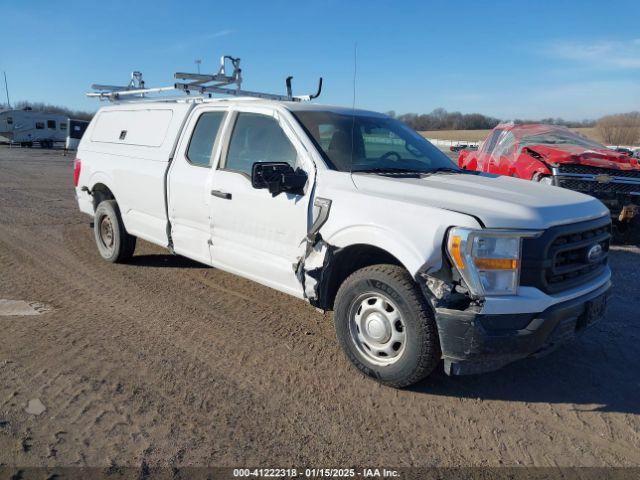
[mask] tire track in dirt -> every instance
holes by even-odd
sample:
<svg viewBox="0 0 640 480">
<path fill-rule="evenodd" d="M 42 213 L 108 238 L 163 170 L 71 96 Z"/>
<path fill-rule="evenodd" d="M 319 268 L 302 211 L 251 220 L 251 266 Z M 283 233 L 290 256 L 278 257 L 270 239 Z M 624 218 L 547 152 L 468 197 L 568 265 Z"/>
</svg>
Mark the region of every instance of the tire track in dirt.
<svg viewBox="0 0 640 480">
<path fill-rule="evenodd" d="M 264 318 L 269 318 L 273 315 L 269 312 L 266 316 L 260 317 L 254 317 L 261 321 Z M 262 332 L 257 336 L 257 340 L 263 340 L 262 336 L 264 332 Z M 294 299 L 294 302 L 298 303 L 304 306 L 305 309 L 309 310 L 309 307 L 304 304 L 300 302 L 296 302 Z M 13 243 L 19 244 L 24 243 L 21 241 L 17 240 Z M 335 350 L 336 348 L 332 339 L 331 345 L 334 349 Z M 306 347 L 313 347 L 313 341 Z M 83 281 L 85 284 L 88 280 L 89 279 L 84 279 Z M 108 265 L 110 266 L 104 267 L 107 268 L 113 268 L 113 266 Z M 290 325 L 295 325 L 295 323 L 291 322 Z M 116 302 L 120 299 L 116 297 Z M 258 377 L 257 381 L 261 381 L 260 377 L 259 379 Z M 339 353 L 337 353 L 338 356 L 342 355 Z M 368 387 L 371 385 L 364 384 Z M 267 289 L 264 289 L 269 292 L 271 292 Z M 274 345 L 275 348 L 279 345 Z M 326 368 L 329 369 L 330 365 Z M 251 313 L 255 313 L 257 312 L 253 312 Z M 22 239 L 25 240 L 26 242 L 26 239 Z M 95 281 L 95 278 L 94 280 L 91 281 Z M 34 247 L 35 249 L 35 244 Z"/>
<path fill-rule="evenodd" d="M 72 292 L 77 295 L 77 290 L 73 288 L 72 284 L 67 284 L 66 286 L 65 284 L 65 289 L 69 289 L 71 286 Z M 189 346 L 193 347 L 197 347 L 197 345 L 193 345 L 193 341 L 194 341 L 193 337 L 189 338 L 188 336 L 187 339 L 188 343 L 189 341 Z M 94 285 L 97 279 L 94 277 L 95 278 L 88 279 L 86 278 L 82 280 L 85 283 L 90 280 Z M 28 240 L 26 239 L 22 239 L 22 241 L 16 241 L 16 243 L 20 243 L 24 244 L 24 242 L 28 242 Z M 254 383 L 249 387 L 253 390 L 257 389 L 256 388 L 256 383 Z M 27 249 L 31 251 L 31 248 L 36 248 L 35 245 L 31 246 L 30 247 L 27 243 Z M 53 267 L 53 270 L 58 270 L 62 267 L 59 265 Z M 42 269 L 49 268 L 44 263 L 40 266 Z M 48 259 L 47 263 L 51 263 L 52 260 L 51 255 Z M 116 304 L 121 299 L 116 296 L 115 301 Z M 80 298 L 76 300 L 82 303 L 82 298 Z M 71 272 L 65 272 L 65 278 L 67 276 L 66 275 L 70 273 Z M 54 265 L 56 265 L 56 262 L 53 262 Z"/>
</svg>

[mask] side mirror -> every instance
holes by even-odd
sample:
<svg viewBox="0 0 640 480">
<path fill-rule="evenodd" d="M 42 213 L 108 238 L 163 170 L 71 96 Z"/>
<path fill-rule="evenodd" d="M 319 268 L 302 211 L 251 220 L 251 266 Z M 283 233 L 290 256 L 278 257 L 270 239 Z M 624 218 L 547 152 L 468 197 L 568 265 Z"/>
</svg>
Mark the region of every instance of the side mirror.
<svg viewBox="0 0 640 480">
<path fill-rule="evenodd" d="M 283 192 L 287 192 L 300 195 L 304 193 L 304 187 L 307 181 L 307 174 L 301 169 L 294 170 L 288 163 L 282 162 L 255 162 L 252 167 L 252 174 L 251 179 L 253 188 L 260 189 L 267 188 L 272 195 L 275 196 Z"/>
</svg>

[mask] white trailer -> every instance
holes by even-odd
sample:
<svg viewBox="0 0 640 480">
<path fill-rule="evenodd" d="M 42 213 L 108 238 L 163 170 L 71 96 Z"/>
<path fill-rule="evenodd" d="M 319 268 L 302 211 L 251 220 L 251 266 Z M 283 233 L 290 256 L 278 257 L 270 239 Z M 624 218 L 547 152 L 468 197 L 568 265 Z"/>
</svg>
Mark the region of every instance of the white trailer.
<svg viewBox="0 0 640 480">
<path fill-rule="evenodd" d="M 65 143 L 67 135 L 69 122 L 68 116 L 62 114 L 37 111 L 27 109 L 23 110 L 7 110 L 0 112 L 0 142 L 4 142 L 12 144 L 17 144 L 30 147 L 37 143 L 44 148 L 50 148 L 57 142 Z"/>
</svg>

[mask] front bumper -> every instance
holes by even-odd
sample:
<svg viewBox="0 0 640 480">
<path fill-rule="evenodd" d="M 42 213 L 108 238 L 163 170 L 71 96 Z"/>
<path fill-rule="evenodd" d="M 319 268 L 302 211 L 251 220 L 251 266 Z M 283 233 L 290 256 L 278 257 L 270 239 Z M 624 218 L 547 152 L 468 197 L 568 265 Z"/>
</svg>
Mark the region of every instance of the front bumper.
<svg viewBox="0 0 640 480">
<path fill-rule="evenodd" d="M 553 185 L 562 187 L 595 197 L 601 201 L 611 211 L 611 217 L 620 221 L 632 219 L 640 205 L 640 178 L 636 176 L 626 176 L 618 170 L 615 170 L 578 165 L 557 166 L 552 168 L 552 181 Z M 632 213 L 624 214 L 625 210 Z M 568 168 L 574 170 L 563 171 Z"/>
<path fill-rule="evenodd" d="M 575 337 L 602 317 L 604 313 L 612 284 L 608 280 L 604 285 L 582 296 L 556 304 L 539 313 L 513 314 L 484 314 L 471 311 L 462 311 L 440 308 L 436 310 L 436 319 L 446 373 L 450 375 L 461 375 L 481 373 L 496 370 L 514 361 L 533 356 L 540 356 L 553 350 L 561 344 Z"/>
</svg>

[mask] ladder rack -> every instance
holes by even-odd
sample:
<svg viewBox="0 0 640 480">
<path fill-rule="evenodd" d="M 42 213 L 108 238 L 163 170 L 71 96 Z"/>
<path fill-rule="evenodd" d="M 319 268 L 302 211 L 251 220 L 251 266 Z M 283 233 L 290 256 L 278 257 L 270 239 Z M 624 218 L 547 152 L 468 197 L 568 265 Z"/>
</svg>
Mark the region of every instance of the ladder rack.
<svg viewBox="0 0 640 480">
<path fill-rule="evenodd" d="M 96 91 L 87 93 L 87 97 L 98 98 L 102 100 L 116 101 L 137 100 L 145 97 L 149 94 L 154 94 L 166 92 L 176 92 L 188 95 L 194 93 L 210 98 L 215 94 L 234 96 L 241 96 L 282 101 L 309 101 L 319 96 L 322 89 L 322 78 L 319 79 L 317 92 L 313 94 L 294 96 L 292 92 L 292 75 L 286 78 L 287 95 L 242 90 L 242 70 L 240 66 L 240 59 L 226 55 L 221 57 L 219 71 L 214 74 L 207 74 L 178 72 L 173 76 L 183 82 L 178 82 L 171 86 L 146 88 L 141 72 L 137 71 L 132 72 L 131 79 L 127 86 L 119 86 L 94 84 L 90 87 Z M 151 97 L 148 99 L 167 100 L 177 100 L 182 97 Z M 231 74 L 227 74 L 227 63 L 231 64 L 233 70 Z"/>
</svg>

